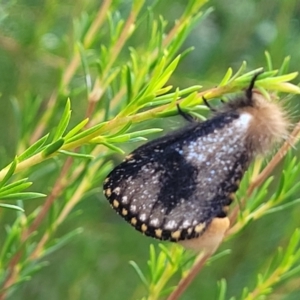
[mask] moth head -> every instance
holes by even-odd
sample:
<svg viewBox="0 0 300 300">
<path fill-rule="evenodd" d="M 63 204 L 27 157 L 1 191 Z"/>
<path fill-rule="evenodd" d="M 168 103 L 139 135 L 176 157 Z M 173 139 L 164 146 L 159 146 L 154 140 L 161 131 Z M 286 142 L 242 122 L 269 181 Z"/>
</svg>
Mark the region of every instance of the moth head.
<svg viewBox="0 0 300 300">
<path fill-rule="evenodd" d="M 260 91 L 254 88 L 257 77 L 262 73 L 256 73 L 252 79 L 244 95 L 232 100 L 225 104 L 221 110 L 221 113 L 235 112 L 241 115 L 249 115 L 251 118 L 247 132 L 247 139 L 252 151 L 256 154 L 264 154 L 273 148 L 275 144 L 288 138 L 288 129 L 290 126 L 288 115 L 280 102 L 270 96 L 271 99 L 267 99 Z"/>
</svg>

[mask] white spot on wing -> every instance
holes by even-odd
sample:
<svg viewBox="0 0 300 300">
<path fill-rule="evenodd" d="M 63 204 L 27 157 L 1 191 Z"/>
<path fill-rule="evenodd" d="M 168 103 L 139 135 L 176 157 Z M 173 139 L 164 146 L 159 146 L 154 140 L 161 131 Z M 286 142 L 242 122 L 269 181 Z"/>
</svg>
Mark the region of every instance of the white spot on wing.
<svg viewBox="0 0 300 300">
<path fill-rule="evenodd" d="M 120 187 L 116 187 L 113 191 L 115 194 L 119 195 L 120 191 Z"/>
<path fill-rule="evenodd" d="M 142 214 L 141 213 L 139 217 L 140 221 L 144 222 L 145 220 L 146 222 L 146 215 L 147 214 L 143 213 Z"/>
<path fill-rule="evenodd" d="M 183 228 L 187 228 L 191 226 L 191 224 L 190 220 L 185 220 L 182 225 Z"/>
<path fill-rule="evenodd" d="M 153 219 L 150 221 L 150 224 L 154 226 L 158 226 L 159 224 L 159 219 L 157 218 Z"/>
<path fill-rule="evenodd" d="M 128 204 L 128 197 L 127 196 L 123 196 L 122 199 L 122 203 L 124 204 Z"/>
<path fill-rule="evenodd" d="M 165 226 L 165 228 L 171 230 L 176 228 L 177 226 L 177 222 L 173 220 L 171 220 L 167 222 Z"/>
<path fill-rule="evenodd" d="M 131 205 L 130 208 L 131 212 L 134 213 L 138 210 L 137 209 L 136 205 Z"/>
<path fill-rule="evenodd" d="M 241 126 L 243 129 L 247 129 L 248 128 L 251 121 L 252 117 L 249 113 L 242 113 L 240 116 L 235 122 L 237 126 Z"/>
</svg>

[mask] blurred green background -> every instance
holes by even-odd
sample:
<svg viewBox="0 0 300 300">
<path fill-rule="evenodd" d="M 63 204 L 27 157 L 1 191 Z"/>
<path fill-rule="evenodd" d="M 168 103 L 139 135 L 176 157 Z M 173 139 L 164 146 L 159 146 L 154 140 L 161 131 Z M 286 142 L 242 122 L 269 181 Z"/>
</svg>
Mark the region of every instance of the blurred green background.
<svg viewBox="0 0 300 300">
<path fill-rule="evenodd" d="M 57 238 L 79 226 L 85 230 L 71 242 L 46 258 L 50 264 L 38 273 L 28 282 L 21 285 L 11 299 L 34 299 L 38 300 L 63 299 L 107 299 L 112 300 L 140 298 L 145 292 L 141 283 L 128 261 L 133 260 L 145 271 L 149 252 L 150 243 L 158 244 L 154 240 L 144 237 L 134 230 L 115 214 L 102 195 L 101 181 L 98 188 L 76 207 L 77 214 L 73 214 L 56 232 Z M 26 106 L 26 100 L 35 96 L 38 102 L 47 99 L 58 85 L 62 70 L 73 51 L 71 41 L 74 35 L 74 21 L 84 14 L 93 14 L 102 2 L 89 0 L 67 0 L 63 1 L 51 0 L 14 0 L 8 1 L 0 0 L 0 91 L 1 95 L 0 108 L 0 167 L 5 166 L 16 155 L 17 141 L 23 133 L 20 129 L 20 121 L 14 105 L 15 100 L 21 109 Z M 197 84 L 212 86 L 218 82 L 229 67 L 238 68 L 243 60 L 247 61 L 249 70 L 266 65 L 263 51 L 268 50 L 273 58 L 274 67 L 279 67 L 285 56 L 291 55 L 291 71 L 299 71 L 300 61 L 300 2 L 295 0 L 232 1 L 215 0 L 208 2 L 207 7 L 212 6 L 215 10 L 191 32 L 182 49 L 194 46 L 195 50 L 182 61 L 172 79 L 172 84 L 181 88 Z M 204 270 L 181 299 L 215 299 L 217 292 L 217 280 L 225 277 L 228 281 L 228 294 L 239 296 L 244 286 L 253 286 L 255 278 L 251 277 L 265 264 L 264 259 L 282 243 L 286 242 L 281 236 L 289 237 L 295 227 L 300 225 L 299 206 L 275 215 L 270 215 L 250 224 L 237 238 L 224 244 L 221 249 L 233 249 L 231 253 Z M 156 17 L 161 15 L 172 24 L 184 9 L 187 1 L 166 1 L 159 1 L 155 9 Z M 278 289 L 278 299 L 300 299 L 300 279 L 295 279 Z M 75 96 L 72 100 L 72 122 L 76 123 L 83 118 L 82 113 L 86 100 Z M 4 225 L 12 223 L 15 218 L 15 212 L 0 212 L 0 244 L 5 238 Z M 138 46 L 144 43 L 146 29 L 141 27 L 129 41 L 128 46 Z M 121 15 L 126 15 L 130 8 L 131 1 L 115 1 Z M 35 190 L 48 193 L 51 186 L 35 177 Z M 174 128 L 179 126 L 179 120 L 175 118 L 162 120 L 165 126 Z M 32 200 L 26 203 L 26 211 L 31 211 L 44 200 Z M 48 180 L 50 184 L 54 181 L 55 174 L 50 173 Z M 283 298 L 279 297 L 287 290 L 295 290 Z M 55 161 L 47 164 L 55 169 L 57 165 Z M 75 80 L 72 87 L 76 88 Z M 296 103 L 299 98 L 294 97 Z"/>
</svg>

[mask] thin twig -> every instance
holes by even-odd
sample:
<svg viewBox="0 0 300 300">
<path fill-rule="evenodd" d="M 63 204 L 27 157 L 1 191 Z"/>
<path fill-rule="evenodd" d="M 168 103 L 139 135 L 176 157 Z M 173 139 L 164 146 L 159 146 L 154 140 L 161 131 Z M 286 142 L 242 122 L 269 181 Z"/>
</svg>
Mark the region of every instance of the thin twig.
<svg viewBox="0 0 300 300">
<path fill-rule="evenodd" d="M 58 94 L 58 90 L 54 90 L 51 95 L 47 103 L 47 107 L 44 114 L 32 135 L 29 143 L 33 143 L 41 136 L 45 129 L 46 125 L 52 116 L 54 107 L 57 99 Z M 86 37 L 83 42 L 85 46 L 89 46 L 92 41 L 93 41 L 92 34 L 96 34 L 99 28 L 105 20 L 106 14 L 107 16 L 107 11 L 111 3 L 111 0 L 104 0 L 98 11 L 97 17 L 96 17 L 91 25 Z M 80 56 L 78 52 L 75 52 L 73 57 L 67 66 L 62 76 L 61 89 L 65 89 L 67 87 L 79 66 L 80 64 Z"/>
<path fill-rule="evenodd" d="M 289 138 L 282 146 L 268 164 L 256 177 L 250 184 L 247 190 L 247 195 L 240 200 L 240 205 L 237 205 L 232 211 L 229 217 L 230 221 L 230 224 L 234 224 L 238 216 L 239 212 L 245 205 L 247 199 L 252 195 L 253 191 L 257 188 L 267 179 L 274 169 L 284 157 L 287 153 L 289 149 L 290 149 L 296 144 L 299 137 L 300 131 L 300 122 L 298 122 L 294 128 Z M 227 231 L 226 235 L 231 235 L 235 230 L 233 226 Z"/>
<path fill-rule="evenodd" d="M 72 164 L 73 158 L 68 158 L 65 163 L 60 174 L 57 179 L 55 183 L 51 193 L 47 198 L 41 210 L 34 221 L 32 225 L 27 230 L 23 232 L 21 239 L 22 242 L 25 242 L 30 235 L 37 229 L 45 218 L 49 210 L 57 198 L 66 186 L 67 180 L 66 182 L 65 177 Z M 3 285 L 3 288 L 6 289 L 13 285 L 17 279 L 19 272 L 17 265 L 22 255 L 23 251 L 19 250 L 12 258 L 8 268 L 8 274 Z M 5 290 L 4 293 L 0 294 L 0 300 L 5 299 L 6 295 Z M 37 247 L 40 245 L 38 243 Z"/>
<path fill-rule="evenodd" d="M 247 192 L 247 196 L 251 195 L 254 190 L 263 183 L 266 179 L 287 153 L 289 149 L 293 147 L 296 144 L 299 137 L 300 131 L 300 122 L 298 123 L 297 123 L 289 138 L 283 145 L 269 163 L 256 178 L 251 184 Z"/>
<path fill-rule="evenodd" d="M 90 27 L 84 39 L 83 44 L 86 50 L 90 47 L 97 32 L 105 20 L 106 15 L 109 8 L 111 4 L 111 0 L 104 0 L 101 6 L 98 11 L 97 15 Z M 76 52 L 73 57 L 66 69 L 63 75 L 62 80 L 62 85 L 63 87 L 67 86 L 70 82 L 80 63 L 80 56 L 78 52 Z"/>
<path fill-rule="evenodd" d="M 96 106 L 96 104 L 101 98 L 105 90 L 105 86 L 109 83 L 106 83 L 108 76 L 113 65 L 128 38 L 132 34 L 134 26 L 133 26 L 137 16 L 138 11 L 132 10 L 130 14 L 127 19 L 122 31 L 116 43 L 112 49 L 110 49 L 110 58 L 105 67 L 102 73 L 105 76 L 101 77 L 98 77 L 95 82 L 92 90 L 89 95 L 88 100 L 89 105 L 86 113 L 92 114 Z"/>
<path fill-rule="evenodd" d="M 167 300 L 177 300 L 183 293 L 192 282 L 201 270 L 205 264 L 207 260 L 211 257 L 212 253 L 208 253 L 206 254 L 202 252 L 198 256 L 196 261 L 193 266 L 189 271 L 187 275 L 181 279 L 178 285 L 175 290 L 171 293 Z"/>
<path fill-rule="evenodd" d="M 37 229 L 45 218 L 49 210 L 53 204 L 56 199 L 57 199 L 68 184 L 69 182 L 70 181 L 66 180 L 66 176 L 73 162 L 73 158 L 69 157 L 68 157 L 64 164 L 60 173 L 56 180 L 56 181 L 53 188 L 51 192 L 48 196 L 42 207 L 42 208 L 30 227 L 29 228 L 23 235 L 22 237 L 22 241 L 25 241 L 30 235 L 33 232 Z"/>
<path fill-rule="evenodd" d="M 18 263 L 21 258 L 22 254 L 22 251 L 20 250 L 14 255 L 9 264 L 9 266 L 7 278 L 4 283 L 3 285 L 2 292 L 0 292 L 0 300 L 4 300 L 6 297 L 6 292 L 9 287 L 15 283 L 18 277 L 19 272 L 19 268 L 17 268 Z"/>
<path fill-rule="evenodd" d="M 81 181 L 77 188 L 56 219 L 53 224 L 53 228 L 57 228 L 66 218 L 74 207 L 82 198 L 82 196 L 90 186 L 92 181 L 92 178 L 97 170 L 98 170 L 102 162 L 103 161 L 99 160 L 91 166 L 85 176 Z M 43 252 L 44 247 L 50 236 L 48 231 L 42 237 L 35 248 L 30 257 L 30 259 L 38 259 Z M 97 156 L 103 147 L 99 146 L 94 149 L 92 156 Z"/>
</svg>

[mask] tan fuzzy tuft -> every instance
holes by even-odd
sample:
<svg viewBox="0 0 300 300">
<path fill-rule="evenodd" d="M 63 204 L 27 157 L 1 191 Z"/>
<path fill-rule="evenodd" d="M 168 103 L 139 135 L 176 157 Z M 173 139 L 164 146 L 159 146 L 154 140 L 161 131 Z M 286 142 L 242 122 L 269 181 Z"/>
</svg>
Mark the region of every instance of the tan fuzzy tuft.
<svg viewBox="0 0 300 300">
<path fill-rule="evenodd" d="M 202 235 L 197 238 L 180 241 L 180 244 L 186 248 L 199 252 L 200 250 L 204 250 L 207 253 L 214 253 L 223 240 L 226 232 L 230 226 L 230 220 L 226 217 L 224 218 L 214 218 L 206 230 Z"/>
<path fill-rule="evenodd" d="M 290 125 L 287 114 L 280 104 L 278 103 L 268 101 L 262 94 L 256 91 L 253 91 L 252 98 L 252 106 L 245 106 L 238 109 L 239 113 L 248 113 L 252 116 L 252 120 L 249 127 L 247 134 L 247 138 L 249 142 L 253 152 L 257 154 L 264 154 L 272 149 L 276 143 L 288 138 L 288 129 Z"/>
</svg>

